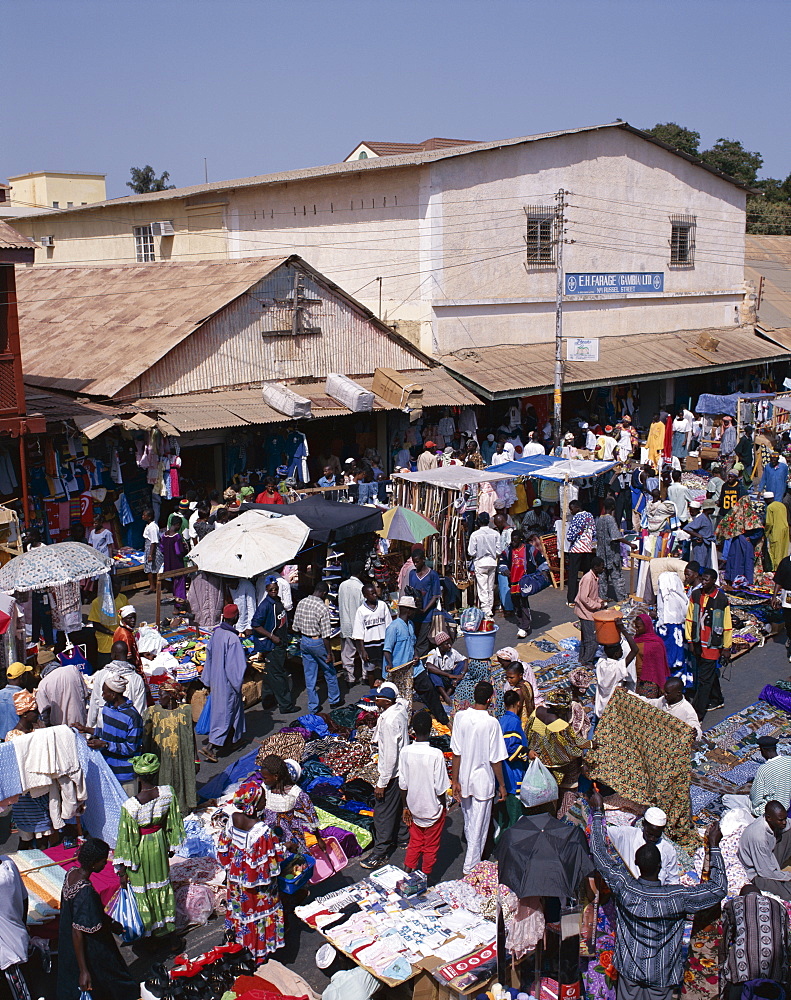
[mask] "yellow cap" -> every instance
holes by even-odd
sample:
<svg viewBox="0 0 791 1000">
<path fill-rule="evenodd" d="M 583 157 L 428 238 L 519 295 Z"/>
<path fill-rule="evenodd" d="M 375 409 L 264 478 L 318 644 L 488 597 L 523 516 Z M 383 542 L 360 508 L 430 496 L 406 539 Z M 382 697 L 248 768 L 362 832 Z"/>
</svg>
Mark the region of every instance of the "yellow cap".
<svg viewBox="0 0 791 1000">
<path fill-rule="evenodd" d="M 16 661 L 9 665 L 6 671 L 6 675 L 9 680 L 17 679 L 27 672 L 31 672 L 33 668 L 18 661 Z"/>
</svg>

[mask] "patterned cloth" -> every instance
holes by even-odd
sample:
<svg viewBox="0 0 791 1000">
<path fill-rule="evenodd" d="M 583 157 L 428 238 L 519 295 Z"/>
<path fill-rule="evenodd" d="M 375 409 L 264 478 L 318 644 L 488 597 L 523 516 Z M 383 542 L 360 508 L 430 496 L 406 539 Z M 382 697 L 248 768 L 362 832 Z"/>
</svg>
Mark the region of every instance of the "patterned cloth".
<svg viewBox="0 0 791 1000">
<path fill-rule="evenodd" d="M 127 799 L 122 810 L 114 859 L 114 865 L 125 867 L 147 935 L 172 932 L 175 928 L 175 899 L 169 877 L 168 849 L 178 846 L 185 837 L 183 822 L 171 786 L 158 786 L 158 796 L 143 804 L 135 797 Z"/>
<path fill-rule="evenodd" d="M 596 729 L 597 761 L 591 777 L 605 782 L 626 798 L 645 805 L 658 805 L 668 816 L 667 836 L 676 843 L 694 849 L 700 842 L 690 823 L 689 795 L 692 753 L 695 731 L 684 722 L 632 695 L 620 688 L 616 688 Z"/>
<path fill-rule="evenodd" d="M 284 845 L 278 841 L 265 823 L 258 823 L 247 833 L 235 830 L 230 820 L 219 837 L 217 860 L 228 869 L 227 883 L 226 928 L 233 931 L 236 942 L 250 949 L 257 963 L 264 962 L 266 958 L 284 945 L 284 916 L 277 889 L 276 880 L 286 853 Z"/>
<path fill-rule="evenodd" d="M 723 944 L 726 950 L 723 972 L 724 982 L 741 983 L 754 979 L 765 978 L 781 983 L 785 982 L 788 974 L 788 957 L 791 940 L 788 915 L 784 906 L 776 900 L 757 893 L 751 893 L 746 896 L 739 896 L 727 900 L 723 908 Z"/>
<path fill-rule="evenodd" d="M 191 709 L 189 705 L 178 706 L 174 709 L 166 709 L 157 704 L 147 709 L 144 718 L 144 751 L 156 754 L 160 762 L 159 777 L 162 784 L 172 786 L 183 816 L 187 815 L 197 807 L 195 762 L 195 750 Z"/>
</svg>

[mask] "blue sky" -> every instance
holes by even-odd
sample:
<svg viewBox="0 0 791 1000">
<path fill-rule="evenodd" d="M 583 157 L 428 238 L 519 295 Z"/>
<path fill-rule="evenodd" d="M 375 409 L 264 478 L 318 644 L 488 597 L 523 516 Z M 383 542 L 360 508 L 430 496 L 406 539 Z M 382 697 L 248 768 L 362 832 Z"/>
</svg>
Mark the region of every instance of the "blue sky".
<svg viewBox="0 0 791 1000">
<path fill-rule="evenodd" d="M 791 135 L 788 93 L 788 53 L 791 48 L 791 5 L 785 0 L 455 0 L 145 0 L 4 0 L 0 44 L 4 103 L 0 147 L 0 177 L 41 169 L 106 172 L 109 197 L 124 195 L 129 166 L 150 163 L 179 186 L 202 182 L 205 155 L 211 181 L 342 160 L 361 138 L 417 141 L 434 135 L 485 140 L 624 119 L 641 128 L 672 119 L 702 132 L 703 149 L 725 135 L 764 155 L 763 175 L 784 177 L 791 173 Z"/>
</svg>

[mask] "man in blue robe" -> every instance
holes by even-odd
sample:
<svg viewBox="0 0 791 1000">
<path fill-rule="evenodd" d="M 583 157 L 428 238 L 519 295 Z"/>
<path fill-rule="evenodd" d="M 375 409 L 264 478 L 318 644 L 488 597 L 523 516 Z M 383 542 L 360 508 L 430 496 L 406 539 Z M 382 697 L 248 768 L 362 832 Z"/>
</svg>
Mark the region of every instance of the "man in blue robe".
<svg viewBox="0 0 791 1000">
<path fill-rule="evenodd" d="M 763 472 L 756 488 L 760 492 L 771 492 L 777 501 L 782 501 L 787 489 L 788 473 L 788 466 L 780 462 L 779 453 L 773 451 L 768 465 L 764 466 Z"/>
<path fill-rule="evenodd" d="M 222 620 L 215 630 L 207 646 L 205 665 L 201 679 L 206 687 L 210 689 L 210 726 L 208 743 L 202 753 L 208 761 L 217 762 L 217 751 L 223 746 L 231 733 L 235 744 L 241 739 L 245 731 L 245 724 L 242 693 L 242 684 L 246 666 L 245 651 L 235 627 L 240 613 L 236 605 L 230 604 L 223 607 Z"/>
<path fill-rule="evenodd" d="M 691 540 L 690 545 L 690 560 L 698 562 L 701 569 L 712 567 L 712 554 L 711 547 L 714 540 L 714 533 L 711 521 L 707 514 L 703 512 L 699 502 L 692 502 L 688 504 L 691 517 L 690 521 L 682 526 L 689 535 Z"/>
</svg>

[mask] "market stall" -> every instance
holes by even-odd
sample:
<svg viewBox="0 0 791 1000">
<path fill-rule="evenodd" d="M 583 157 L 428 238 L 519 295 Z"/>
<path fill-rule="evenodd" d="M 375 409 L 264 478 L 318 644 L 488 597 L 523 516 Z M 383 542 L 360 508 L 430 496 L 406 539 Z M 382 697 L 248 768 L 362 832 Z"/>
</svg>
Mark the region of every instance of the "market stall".
<svg viewBox="0 0 791 1000">
<path fill-rule="evenodd" d="M 424 514 L 436 527 L 437 533 L 429 536 L 425 544 L 427 558 L 431 560 L 434 569 L 442 576 L 449 576 L 461 590 L 469 585 L 468 559 L 465 526 L 465 501 L 471 494 L 475 497 L 477 509 L 486 509 L 480 504 L 484 493 L 491 501 L 494 512 L 494 487 L 499 483 L 507 482 L 511 477 L 496 471 L 481 471 L 461 466 L 446 466 L 426 471 L 394 474 L 394 500 L 396 504 Z"/>
</svg>

